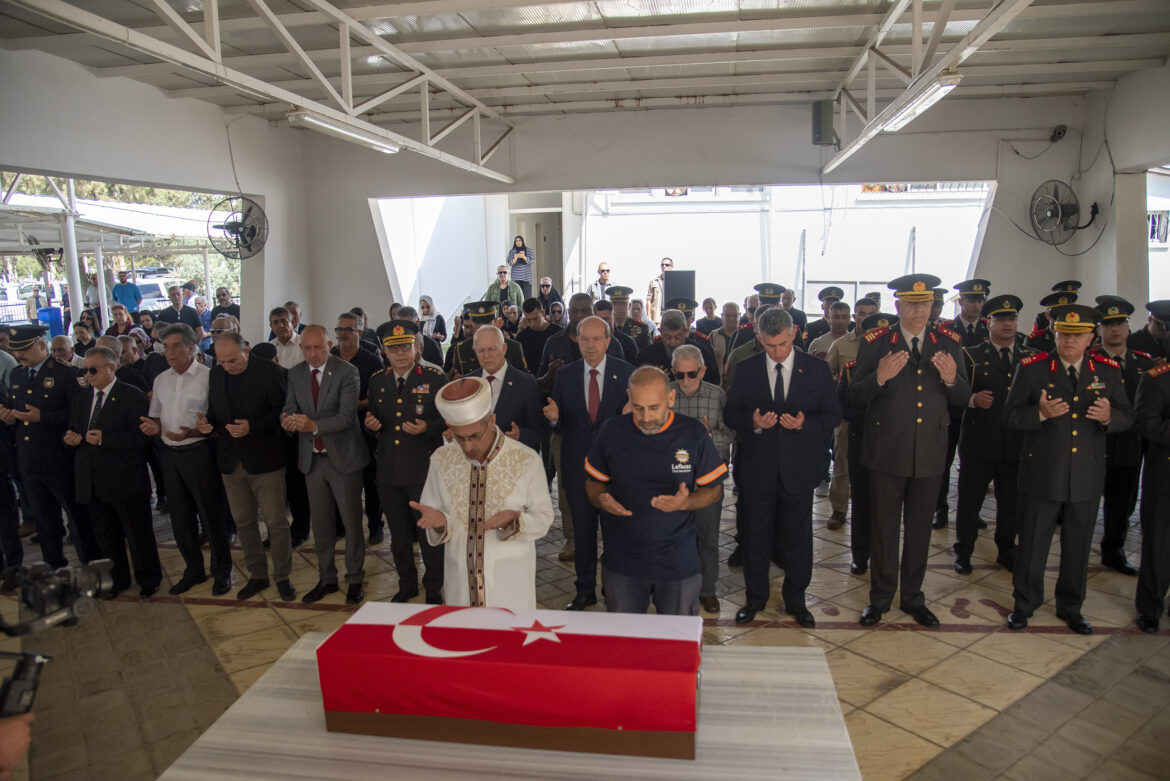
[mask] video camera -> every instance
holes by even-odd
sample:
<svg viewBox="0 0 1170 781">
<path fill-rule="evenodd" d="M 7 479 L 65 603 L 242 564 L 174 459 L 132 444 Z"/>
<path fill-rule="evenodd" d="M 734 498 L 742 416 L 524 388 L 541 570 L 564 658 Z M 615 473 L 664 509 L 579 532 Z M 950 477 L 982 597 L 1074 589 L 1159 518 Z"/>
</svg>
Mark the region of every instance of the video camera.
<svg viewBox="0 0 1170 781">
<path fill-rule="evenodd" d="M 20 601 L 34 613 L 34 618 L 10 625 L 0 617 L 0 632 L 13 637 L 36 633 L 58 625 L 73 626 L 80 619 L 94 614 L 97 609 L 96 600 L 111 594 L 113 589 L 112 562 L 106 558 L 86 564 L 55 570 L 43 563 L 27 567 L 12 567 L 2 573 L 0 587 L 6 593 L 20 588 Z M 42 668 L 52 657 L 32 652 L 0 652 L 0 657 L 18 660 L 13 675 L 5 679 L 0 689 L 0 719 L 29 712 L 32 708 Z"/>
</svg>

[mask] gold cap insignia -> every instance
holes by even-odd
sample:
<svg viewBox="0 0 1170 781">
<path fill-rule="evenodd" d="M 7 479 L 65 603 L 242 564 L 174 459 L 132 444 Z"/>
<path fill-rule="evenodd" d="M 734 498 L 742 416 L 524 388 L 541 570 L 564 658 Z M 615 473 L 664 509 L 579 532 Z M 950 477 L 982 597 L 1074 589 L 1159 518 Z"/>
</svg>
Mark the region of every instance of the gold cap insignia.
<svg viewBox="0 0 1170 781">
<path fill-rule="evenodd" d="M 921 281 L 918 281 L 913 284 L 912 290 L 916 292 L 925 291 L 926 287 L 925 283 Z"/>
<path fill-rule="evenodd" d="M 400 336 L 405 333 L 405 329 L 401 326 L 396 326 L 391 333 L 395 336 Z"/>
<path fill-rule="evenodd" d="M 1060 305 L 1064 305 L 1069 303 L 1067 297 L 1063 297 L 1063 296 L 1058 298 L 1058 304 Z"/>
<path fill-rule="evenodd" d="M 1107 315 L 1111 316 L 1115 316 L 1120 314 L 1119 308 L 1115 306 L 1108 307 Z"/>
<path fill-rule="evenodd" d="M 979 283 L 977 283 L 973 285 L 973 290 L 976 292 L 982 292 L 982 285 Z"/>
<path fill-rule="evenodd" d="M 1079 323 L 1080 319 L 1079 315 L 1075 311 L 1067 313 L 1065 317 L 1065 321 L 1069 323 Z"/>
</svg>

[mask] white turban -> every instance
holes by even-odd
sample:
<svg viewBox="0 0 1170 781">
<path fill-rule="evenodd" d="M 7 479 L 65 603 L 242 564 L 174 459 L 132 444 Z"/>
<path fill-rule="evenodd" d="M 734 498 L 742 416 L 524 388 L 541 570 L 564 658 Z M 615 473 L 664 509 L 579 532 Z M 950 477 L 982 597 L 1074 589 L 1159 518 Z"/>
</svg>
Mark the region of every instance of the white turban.
<svg viewBox="0 0 1170 781">
<path fill-rule="evenodd" d="M 449 426 L 464 426 L 474 424 L 487 418 L 492 412 L 492 396 L 489 384 L 482 377 L 464 377 L 443 386 L 436 400 L 437 409 Z"/>
</svg>

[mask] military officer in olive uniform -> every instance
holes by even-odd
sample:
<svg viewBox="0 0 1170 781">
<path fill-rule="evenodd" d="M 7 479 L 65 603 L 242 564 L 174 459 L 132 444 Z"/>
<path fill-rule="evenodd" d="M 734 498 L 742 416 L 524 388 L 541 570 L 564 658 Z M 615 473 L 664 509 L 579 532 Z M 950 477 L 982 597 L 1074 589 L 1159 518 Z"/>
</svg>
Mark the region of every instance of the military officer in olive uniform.
<svg viewBox="0 0 1170 781">
<path fill-rule="evenodd" d="M 1052 307 L 1076 303 L 1081 283 L 1075 280 L 1067 280 L 1055 284 L 1052 288 L 1052 293 L 1042 298 L 1040 302 L 1046 309 L 1037 315 L 1034 330 L 1027 336 L 1025 344 L 1038 351 L 1051 352 L 1055 350 L 1055 344 L 1053 328 Z"/>
<path fill-rule="evenodd" d="M 860 624 L 872 627 L 890 607 L 901 582 L 901 608 L 923 626 L 938 627 L 938 619 L 926 606 L 922 587 L 929 551 L 931 517 L 939 491 L 947 442 L 948 405 L 965 406 L 971 393 L 957 333 L 927 324 L 939 278 L 924 273 L 901 276 L 887 284 L 897 298 L 898 326 L 871 330 L 862 337 L 850 388 L 852 405 L 866 409 L 861 464 L 869 470 L 872 505 L 870 603 L 861 614 Z M 899 566 L 899 532 L 904 520 L 905 541 Z"/>
<path fill-rule="evenodd" d="M 1149 313 L 1149 319 L 1146 326 L 1131 334 L 1127 341 L 1129 347 L 1149 354 L 1157 364 L 1170 358 L 1170 299 L 1149 302 L 1144 306 Z"/>
<path fill-rule="evenodd" d="M 997 562 L 1010 571 L 1014 568 L 1016 545 L 1017 482 L 1023 433 L 1005 428 L 1003 413 L 1013 375 L 1020 361 L 1034 354 L 1030 348 L 1020 346 L 1015 339 L 1022 300 L 1015 295 L 1001 294 L 993 297 L 984 304 L 980 315 L 990 323 L 988 341 L 963 349 L 972 395 L 964 410 L 959 448 L 961 464 L 958 480 L 958 505 L 956 515 L 955 571 L 964 575 L 972 573 L 971 558 L 979 529 L 983 527 L 979 516 L 990 481 L 994 480 L 996 503 L 995 541 L 998 549 Z"/>
<path fill-rule="evenodd" d="M 1137 576 L 1137 569 L 1126 559 L 1125 546 L 1130 518 L 1136 508 L 1145 445 L 1135 427 L 1129 430 L 1106 434 L 1106 472 L 1103 499 L 1103 533 L 1100 543 L 1102 565 L 1130 576 Z M 1141 376 L 1155 365 L 1148 353 L 1128 348 L 1129 318 L 1136 307 L 1120 296 L 1104 295 L 1095 299 L 1101 319 L 1097 329 L 1102 343 L 1092 354 L 1113 359 L 1120 365 L 1127 398 L 1132 406 Z"/>
<path fill-rule="evenodd" d="M 453 355 L 451 369 L 453 377 L 464 376 L 481 367 L 474 350 L 474 332 L 483 325 L 492 324 L 496 318 L 499 302 L 481 301 L 464 304 L 464 317 L 470 319 L 473 327 L 469 335 L 450 349 Z M 521 345 L 513 339 L 505 337 L 506 347 L 506 362 L 522 371 L 528 371 Z"/>
<path fill-rule="evenodd" d="M 959 292 L 960 306 L 960 315 L 953 320 L 942 323 L 948 328 L 961 335 L 963 348 L 976 347 L 988 339 L 988 319 L 982 315 L 982 310 L 990 291 L 990 283 L 984 279 L 968 279 L 953 286 Z"/>
<path fill-rule="evenodd" d="M 818 337 L 829 332 L 830 328 L 827 318 L 829 306 L 844 298 L 844 292 L 841 288 L 834 286 L 823 288 L 818 294 L 818 298 L 821 303 L 823 317 L 809 324 L 803 338 L 804 344 L 809 344 Z"/>
<path fill-rule="evenodd" d="M 1146 372 L 1140 381 L 1136 392 L 1134 412 L 1137 431 L 1149 442 L 1145 458 L 1145 475 L 1142 484 L 1141 518 L 1142 532 L 1141 560 L 1135 601 L 1138 628 L 1147 633 L 1158 632 L 1161 614 L 1166 610 L 1165 597 L 1170 584 L 1170 363 L 1162 363 Z"/>
<path fill-rule="evenodd" d="M 616 330 L 620 331 L 628 336 L 633 340 L 638 351 L 648 347 L 653 341 L 648 323 L 640 319 L 628 316 L 629 303 L 633 290 L 624 286 L 611 286 L 607 291 L 610 301 L 613 305 L 614 319 Z"/>
<path fill-rule="evenodd" d="M 73 400 L 82 390 L 84 379 L 73 366 L 59 362 L 51 356 L 44 338 L 47 327 L 29 325 L 8 328 L 10 351 L 20 364 L 10 374 L 10 397 L 0 409 L 0 420 L 14 428 L 22 487 L 27 494 L 45 562 L 55 569 L 68 565 L 63 545 L 62 510 L 68 520 L 69 530 L 80 561 L 86 563 L 99 557 L 96 540 L 82 506 L 75 502 L 73 450 L 64 444 L 63 438 L 67 428 Z"/>
<path fill-rule="evenodd" d="M 1019 546 L 1013 580 L 1015 606 L 1007 621 L 1008 629 L 1021 630 L 1044 601 L 1044 578 L 1052 536 L 1058 521 L 1061 525 L 1061 551 L 1060 572 L 1055 591 L 1056 616 L 1078 634 L 1091 634 L 1092 628 L 1080 613 L 1085 596 L 1087 569 L 1093 529 L 1105 481 L 1106 432 L 1124 431 L 1133 424 L 1133 416 L 1117 362 L 1086 353 L 1100 314 L 1091 307 L 1073 303 L 1053 308 L 1057 353 L 1039 353 L 1020 362 L 1004 407 L 1006 427 L 1024 432 L 1019 478 Z"/>
<path fill-rule="evenodd" d="M 418 326 L 409 320 L 394 320 L 380 325 L 377 332 L 389 368 L 374 374 L 369 381 L 367 414 L 364 419 L 365 427 L 377 435 L 376 456 L 378 493 L 391 538 L 391 548 L 399 580 L 399 591 L 390 601 L 405 602 L 419 594 L 419 579 L 413 551 L 414 542 L 418 542 L 425 570 L 422 579 L 428 604 L 442 604 L 443 549 L 429 544 L 425 533 L 416 526 L 419 516 L 408 504 L 419 501 L 427 477 L 430 454 L 443 444 L 444 423 L 435 405 L 435 396 L 448 379 L 440 370 L 416 363 L 413 350 Z"/>
</svg>

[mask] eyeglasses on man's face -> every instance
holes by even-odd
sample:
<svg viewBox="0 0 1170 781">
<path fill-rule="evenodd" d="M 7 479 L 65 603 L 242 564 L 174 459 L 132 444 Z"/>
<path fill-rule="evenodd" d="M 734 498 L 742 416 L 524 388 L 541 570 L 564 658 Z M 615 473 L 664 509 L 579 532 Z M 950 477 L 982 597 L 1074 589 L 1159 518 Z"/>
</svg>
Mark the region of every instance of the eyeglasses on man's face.
<svg viewBox="0 0 1170 781">
<path fill-rule="evenodd" d="M 694 370 L 682 372 L 676 370 L 674 373 L 677 378 L 685 377 L 691 379 L 697 378 L 704 373 L 703 370 Z"/>
</svg>

